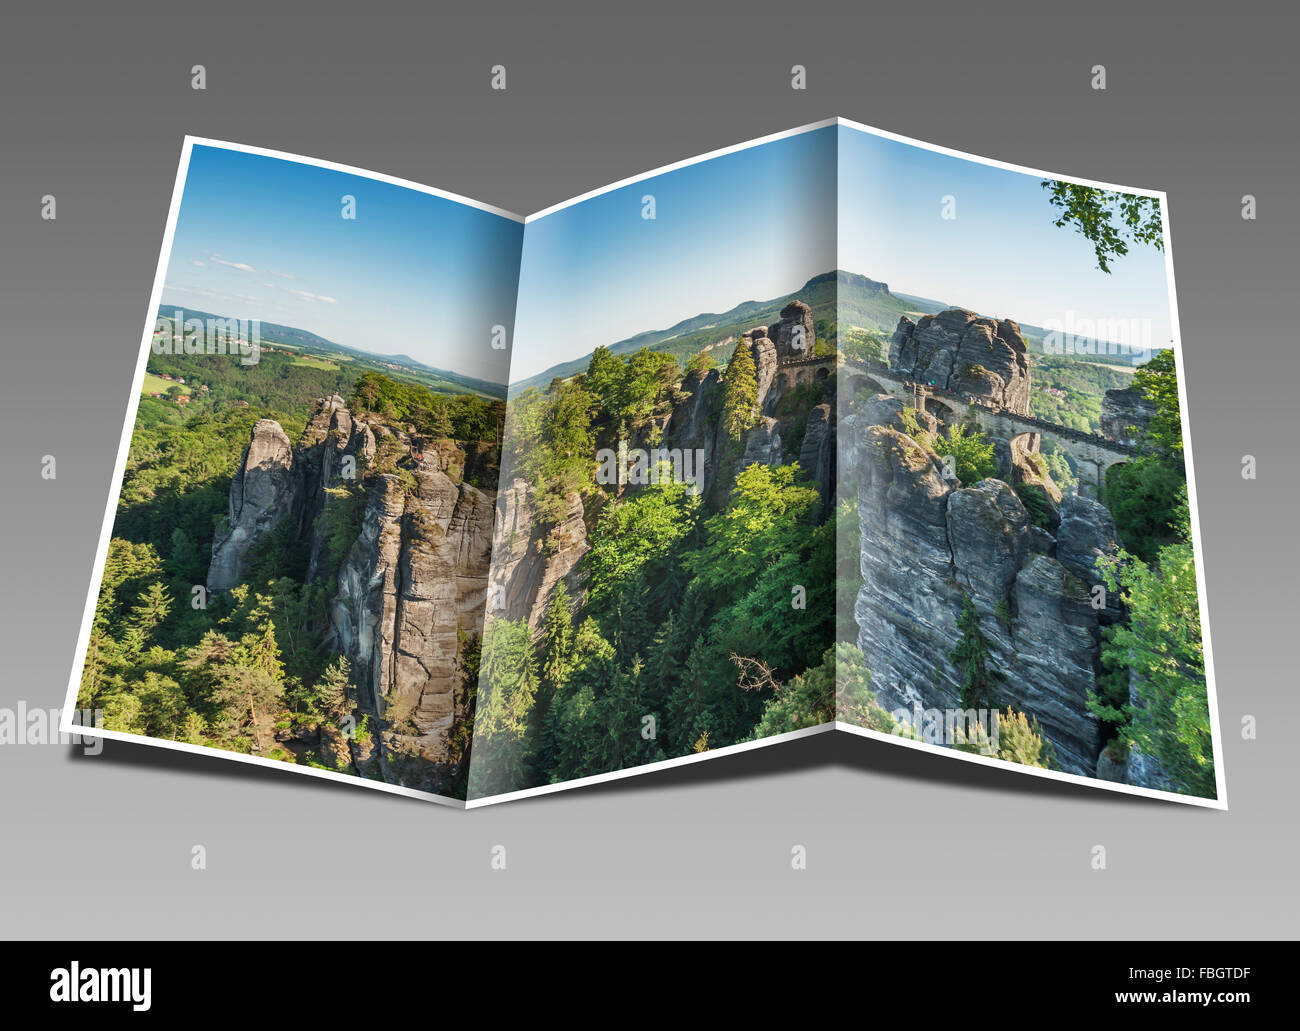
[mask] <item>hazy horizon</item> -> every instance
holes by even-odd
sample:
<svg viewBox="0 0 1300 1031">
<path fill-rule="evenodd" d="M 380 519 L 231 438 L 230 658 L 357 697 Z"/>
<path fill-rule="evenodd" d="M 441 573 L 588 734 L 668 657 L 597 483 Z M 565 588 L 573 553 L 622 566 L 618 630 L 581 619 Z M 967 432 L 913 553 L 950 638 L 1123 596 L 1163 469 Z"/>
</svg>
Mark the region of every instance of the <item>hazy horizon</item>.
<svg viewBox="0 0 1300 1031">
<path fill-rule="evenodd" d="M 511 382 L 527 379 L 556 365 L 648 330 L 662 329 L 703 312 L 723 312 L 747 300 L 764 300 L 786 294 L 835 266 L 835 126 L 827 126 L 672 170 L 598 195 L 528 223 L 525 232 Z M 644 196 L 655 197 L 655 219 L 642 218 Z"/>
<path fill-rule="evenodd" d="M 1164 253 L 1139 245 L 1113 263 L 1110 275 L 1097 269 L 1093 247 L 1071 228 L 1052 225 L 1057 215 L 1038 176 L 935 152 L 844 126 L 829 126 L 747 148 L 632 183 L 531 221 L 525 230 L 516 339 L 510 377 L 512 385 L 643 332 L 660 331 L 703 313 L 723 313 L 747 301 L 766 301 L 797 292 L 811 277 L 838 269 L 887 283 L 891 290 L 1034 326 L 1089 319 L 1100 325 L 1137 319 L 1149 326 L 1151 348 L 1172 346 L 1172 332 Z M 641 197 L 655 195 L 656 220 L 640 219 Z M 941 218 L 943 198 L 955 197 L 957 218 Z"/>
<path fill-rule="evenodd" d="M 874 267 L 873 277 L 905 293 L 1036 326 L 1087 319 L 1100 324 L 1138 319 L 1150 326 L 1152 348 L 1171 346 L 1173 333 L 1164 253 L 1151 246 L 1133 245 L 1128 255 L 1114 259 L 1110 274 L 1098 270 L 1093 246 L 1071 226 L 1053 226 L 1057 214 L 1039 175 L 993 166 L 840 126 L 838 191 L 839 211 L 838 258 L 842 268 Z M 944 199 L 953 198 L 956 218 L 944 218 Z"/>
<path fill-rule="evenodd" d="M 513 219 L 419 190 L 300 162 L 207 145 L 193 146 L 161 298 L 163 307 L 195 307 L 216 314 L 252 318 L 305 330 L 341 345 L 378 356 L 403 354 L 423 364 L 498 384 L 506 382 L 508 352 L 491 348 L 491 327 L 500 324 L 512 331 L 523 226 Z M 342 196 L 355 197 L 356 219 L 342 218 Z"/>
</svg>

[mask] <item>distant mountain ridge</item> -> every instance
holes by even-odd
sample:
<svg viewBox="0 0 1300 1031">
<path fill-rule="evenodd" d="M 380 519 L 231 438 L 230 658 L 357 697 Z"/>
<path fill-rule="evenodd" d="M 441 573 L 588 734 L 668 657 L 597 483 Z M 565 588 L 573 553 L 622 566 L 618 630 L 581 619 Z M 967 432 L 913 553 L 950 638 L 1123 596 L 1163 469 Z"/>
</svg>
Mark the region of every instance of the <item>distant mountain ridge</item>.
<svg viewBox="0 0 1300 1031">
<path fill-rule="evenodd" d="M 338 344 L 319 335 L 296 327 L 270 322 L 260 321 L 261 343 L 272 346 L 281 346 L 327 354 L 344 355 L 351 359 L 404 366 L 414 371 L 435 375 L 469 392 L 500 398 L 504 395 L 504 385 L 421 363 L 405 354 L 393 355 L 371 352 Z M 181 306 L 159 304 L 158 317 L 172 319 L 179 307 L 186 318 L 211 319 L 234 319 L 235 316 L 215 314 Z"/>
<path fill-rule="evenodd" d="M 963 305 L 902 293 L 892 293 L 888 284 L 854 272 L 838 269 L 814 276 L 795 292 L 765 301 L 747 300 L 722 313 L 701 313 L 663 329 L 647 331 L 607 345 L 612 354 L 625 355 L 644 347 L 673 354 L 682 362 L 705 348 L 738 337 L 754 327 L 775 323 L 781 310 L 792 301 L 802 301 L 812 309 L 814 320 L 841 323 L 841 328 L 860 327 L 882 335 L 887 344 L 902 315 L 933 314 Z M 559 363 L 535 375 L 510 383 L 511 394 L 533 387 L 545 387 L 554 377 L 567 378 L 587 369 L 591 353 Z M 1036 346 L 1048 333 L 1044 328 L 1018 322 L 1024 340 Z M 1107 360 L 1128 364 L 1124 357 L 1114 356 Z"/>
<path fill-rule="evenodd" d="M 765 301 L 747 300 L 722 313 L 702 313 L 660 330 L 646 331 L 608 345 L 614 355 L 625 355 L 645 347 L 674 354 L 683 360 L 707 346 L 741 334 L 755 327 L 776 322 L 782 309 L 792 301 L 801 301 L 811 308 L 815 320 L 836 321 L 845 309 L 846 297 L 851 299 L 849 311 L 891 332 L 898 317 L 911 308 L 889 292 L 888 285 L 845 270 L 834 270 L 812 277 L 798 291 Z M 557 364 L 535 375 L 511 384 L 511 392 L 548 384 L 554 378 L 571 376 L 585 369 L 591 357 L 587 355 Z"/>
</svg>

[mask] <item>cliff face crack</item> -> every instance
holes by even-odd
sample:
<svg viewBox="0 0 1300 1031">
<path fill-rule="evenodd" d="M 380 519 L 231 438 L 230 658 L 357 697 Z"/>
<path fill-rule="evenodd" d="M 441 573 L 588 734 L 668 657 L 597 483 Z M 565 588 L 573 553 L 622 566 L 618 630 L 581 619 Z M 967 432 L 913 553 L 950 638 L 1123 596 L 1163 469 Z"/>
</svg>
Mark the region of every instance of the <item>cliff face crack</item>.
<svg viewBox="0 0 1300 1031">
<path fill-rule="evenodd" d="M 914 321 L 902 317 L 891 343 L 889 368 L 872 366 L 859 382 L 896 393 L 858 394 L 838 431 L 847 437 L 840 459 L 857 479 L 862 585 L 854 605 L 857 640 L 881 705 L 887 710 L 919 704 L 940 709 L 959 707 L 962 679 L 949 658 L 963 636 L 958 621 L 965 595 L 970 599 L 990 648 L 990 664 L 999 672 L 997 704 L 1037 718 L 1062 770 L 1092 777 L 1096 772 L 1101 733 L 1086 701 L 1096 687 L 1101 627 L 1121 617 L 1117 601 L 1098 611 L 1089 603 L 1098 557 L 1116 555 L 1119 543 L 1109 511 L 1083 495 L 1063 495 L 1034 463 L 1040 439 L 1057 429 L 1032 417 L 1029 405 L 1032 363 L 1016 323 L 953 309 Z M 911 435 L 920 429 L 922 440 L 939 441 L 943 426 L 932 411 L 903 412 L 912 406 L 914 384 L 953 392 L 935 399 L 953 423 L 970 415 L 998 446 L 999 475 L 969 485 L 945 478 L 936 452 Z M 1032 521 L 1013 485 L 1032 482 L 1043 490 L 1047 509 Z M 1125 444 L 1079 433 L 1093 447 L 1121 457 Z M 1130 412 L 1117 398 L 1111 410 Z"/>
<path fill-rule="evenodd" d="M 269 418 L 257 422 L 232 483 L 227 529 L 216 537 L 207 580 L 212 590 L 223 590 L 239 582 L 246 556 L 261 537 L 287 517 L 309 555 L 307 579 L 331 589 L 328 642 L 349 661 L 360 711 L 378 721 L 370 744 L 348 743 L 359 772 L 423 790 L 443 791 L 458 774 L 465 755 L 452 744 L 454 728 L 469 719 L 468 692 L 458 690 L 464 648 L 482 634 L 495 493 L 459 482 L 463 469 L 482 469 L 485 449 L 448 440 L 425 441 L 371 413 L 352 413 L 339 395 L 319 399 L 297 444 L 292 446 L 280 425 Z M 351 500 L 353 514 L 330 503 L 332 496 Z M 384 467 L 376 461 L 382 441 Z"/>
</svg>

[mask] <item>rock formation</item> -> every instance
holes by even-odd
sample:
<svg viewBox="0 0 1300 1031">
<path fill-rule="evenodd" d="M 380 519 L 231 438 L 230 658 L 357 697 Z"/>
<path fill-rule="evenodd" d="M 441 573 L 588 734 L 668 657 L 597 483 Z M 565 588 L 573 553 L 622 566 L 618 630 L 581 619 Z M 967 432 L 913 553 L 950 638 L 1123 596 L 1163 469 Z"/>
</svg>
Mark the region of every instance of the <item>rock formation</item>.
<svg viewBox="0 0 1300 1031">
<path fill-rule="evenodd" d="M 779 360 L 798 359 L 810 357 L 814 349 L 814 323 L 811 308 L 803 302 L 795 300 L 791 302 L 780 311 L 780 322 L 767 328 Z"/>
<path fill-rule="evenodd" d="M 891 341 L 889 366 L 898 374 L 922 384 L 987 400 L 1016 414 L 1030 415 L 1030 361 L 1026 344 L 1015 322 L 979 316 L 965 309 L 953 308 L 934 315 L 926 315 L 916 322 L 905 316 L 901 317 Z"/>
<path fill-rule="evenodd" d="M 798 456 L 798 462 L 805 475 L 816 485 L 825 510 L 829 506 L 835 490 L 836 435 L 834 407 L 830 402 L 815 405 L 807 414 L 804 435 Z"/>
<path fill-rule="evenodd" d="M 1130 441 L 1134 436 L 1132 428 L 1136 427 L 1139 432 L 1146 430 L 1156 410 L 1153 402 L 1142 393 L 1130 387 L 1109 389 L 1103 397 L 1100 422 L 1102 434 L 1118 441 Z"/>
<path fill-rule="evenodd" d="M 209 591 L 224 591 L 239 582 L 245 559 L 258 540 L 290 513 L 295 499 L 295 479 L 293 473 L 293 452 L 288 438 L 278 423 L 270 419 L 261 419 L 255 425 L 231 484 L 226 528 L 214 536 L 212 557 L 206 583 Z"/>
<path fill-rule="evenodd" d="M 859 641 L 879 701 L 886 708 L 959 708 L 961 675 L 948 657 L 962 636 L 957 624 L 964 594 L 973 601 L 991 649 L 990 667 L 1001 672 L 997 703 L 1038 718 L 1063 770 L 1092 776 L 1100 746 L 1097 723 L 1086 711 L 1087 692 L 1093 688 L 1099 645 L 1099 623 L 1088 594 L 1090 583 L 1050 554 L 1050 535 L 1034 532 L 1024 507 L 1007 483 L 988 479 L 966 487 L 945 477 L 940 459 L 904 431 L 899 400 L 883 395 L 873 398 L 862 414 L 848 417 L 840 432 L 855 437 L 847 452 L 858 480 L 862 585 L 854 609 Z M 1114 527 L 1089 507 L 1071 504 L 1067 556 L 1078 570 L 1094 545 L 1099 550 Z"/>
<path fill-rule="evenodd" d="M 467 453 L 453 440 L 426 441 L 374 417 L 356 418 L 337 395 L 319 400 L 295 448 L 274 420 L 258 421 L 231 486 L 229 531 L 216 537 L 207 580 L 210 590 L 225 590 L 239 582 L 245 557 L 261 536 L 287 518 L 310 553 L 306 579 L 328 584 L 333 599 L 329 607 L 330 649 L 349 658 L 358 711 L 371 720 L 368 740 L 343 741 L 335 728 L 321 728 L 320 753 L 332 762 L 349 755 L 362 774 L 429 791 L 444 791 L 462 773 L 465 751 L 458 731 L 471 715 L 463 662 L 466 649 L 481 635 L 489 574 L 495 494 L 461 481 Z M 364 496 L 359 521 L 332 526 L 330 520 L 350 518 L 327 504 L 332 494 Z M 352 541 L 342 558 L 330 555 L 328 541 L 342 533 Z M 392 471 L 380 471 L 375 464 L 381 441 Z"/>
<path fill-rule="evenodd" d="M 338 572 L 338 592 L 330 612 L 336 648 L 350 658 L 362 709 L 381 716 L 383 748 L 378 752 L 384 780 L 429 788 L 454 776 L 453 731 L 469 717 L 469 686 L 463 682 L 461 664 L 464 642 L 481 634 L 490 562 L 493 512 L 491 496 L 467 484 L 457 484 L 439 470 L 416 470 L 414 491 L 391 473 L 370 480 L 361 533 Z"/>
<path fill-rule="evenodd" d="M 496 553 L 488 595 L 488 610 L 491 617 L 525 621 L 538 633 L 557 584 L 563 581 L 575 611 L 584 598 L 586 571 L 579 564 L 589 550 L 585 510 L 581 497 L 575 493 L 569 496 L 565 513 L 558 522 L 549 523 L 538 519 L 534 504 L 534 487 L 517 478 L 507 490 L 502 491 L 497 504 Z"/>
<path fill-rule="evenodd" d="M 692 373 L 679 385 L 683 399 L 674 408 L 663 430 L 664 446 L 704 451 L 703 493 L 710 508 L 722 508 L 739 472 L 754 462 L 774 466 L 795 461 L 817 487 L 824 503 L 829 503 L 835 484 L 835 359 L 831 357 L 811 366 L 816 344 L 812 312 L 808 305 L 796 300 L 782 308 L 779 320 L 770 326 L 759 326 L 744 332 L 738 345 L 749 347 L 754 360 L 757 388 L 755 425 L 735 441 L 729 439 L 719 417 L 723 379 L 721 369 Z M 798 384 L 821 384 L 813 402 L 791 405 L 786 398 Z M 794 346 L 802 333 L 803 349 Z"/>
</svg>

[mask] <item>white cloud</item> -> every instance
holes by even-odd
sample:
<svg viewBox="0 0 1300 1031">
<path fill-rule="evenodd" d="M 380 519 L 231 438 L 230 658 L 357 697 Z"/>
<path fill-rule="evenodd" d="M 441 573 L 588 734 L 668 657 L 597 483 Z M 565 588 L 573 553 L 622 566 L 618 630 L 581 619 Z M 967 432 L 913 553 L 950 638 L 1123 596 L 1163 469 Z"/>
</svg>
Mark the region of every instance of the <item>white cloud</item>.
<svg viewBox="0 0 1300 1031">
<path fill-rule="evenodd" d="M 244 272 L 253 273 L 257 271 L 254 267 L 245 263 L 227 261 L 213 254 L 211 261 L 217 264 Z"/>
<path fill-rule="evenodd" d="M 289 288 L 284 288 L 287 292 L 303 300 L 315 302 L 318 301 L 330 304 L 336 304 L 337 300 L 331 296 L 320 295 L 304 290 Z"/>
</svg>

